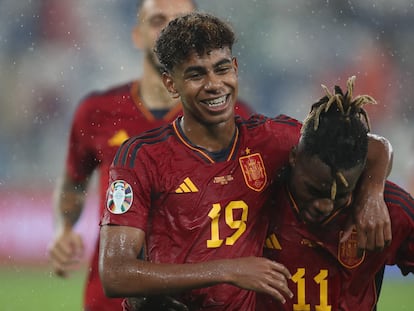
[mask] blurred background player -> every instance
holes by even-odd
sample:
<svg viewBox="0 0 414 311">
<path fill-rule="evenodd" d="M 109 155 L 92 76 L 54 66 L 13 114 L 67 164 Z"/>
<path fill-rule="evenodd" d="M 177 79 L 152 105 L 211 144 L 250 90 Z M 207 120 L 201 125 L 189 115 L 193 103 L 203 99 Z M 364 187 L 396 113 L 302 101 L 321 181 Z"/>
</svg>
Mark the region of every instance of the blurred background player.
<svg viewBox="0 0 414 311">
<path fill-rule="evenodd" d="M 275 196 L 269 237 L 266 242 L 265 256 L 286 265 L 292 275 L 289 286 L 295 295 L 283 305 L 268 297 L 258 296 L 258 310 L 317 310 L 370 311 L 376 308 L 382 281 L 384 265 L 397 265 L 403 274 L 414 273 L 414 200 L 407 192 L 394 183 L 387 181 L 385 185 L 384 198 L 389 211 L 392 223 L 392 243 L 382 251 L 358 253 L 355 233 L 346 241 L 341 242 L 342 228 L 352 213 L 355 194 L 359 187 L 360 177 L 367 159 L 369 123 L 363 104 L 376 103 L 372 97 L 364 95 L 353 98 L 354 76 L 348 80 L 348 86 L 346 94 L 336 85 L 333 94 L 326 88 L 327 95 L 314 105 L 303 126 L 299 144 L 291 151 L 288 170 Z"/>
<path fill-rule="evenodd" d="M 104 205 L 103 198 L 108 185 L 108 170 L 117 149 L 128 137 L 136 135 L 143 131 L 169 123 L 181 113 L 181 103 L 169 95 L 162 82 L 160 74 L 162 69 L 153 51 L 155 41 L 161 29 L 172 19 L 181 14 L 195 10 L 195 2 L 188 0 L 143 0 L 138 5 L 138 22 L 132 32 L 132 38 L 136 47 L 144 51 L 142 66 L 142 78 L 111 88 L 103 92 L 92 92 L 79 105 L 74 117 L 68 146 L 67 161 L 61 184 L 58 189 L 56 206 L 57 228 L 49 252 L 52 265 L 57 275 L 66 277 L 69 271 L 75 268 L 77 263 L 82 257 L 84 249 L 82 237 L 74 231 L 74 227 L 83 211 L 87 189 L 94 171 L 99 171 L 99 215 Z M 84 303 L 85 310 L 114 310 L 121 309 L 120 300 L 105 298 L 98 273 L 98 255 L 99 245 L 96 241 L 85 290 Z M 245 117 L 250 114 L 249 108 L 241 103 L 235 107 L 237 113 Z M 98 222 L 90 225 L 99 229 Z"/>
</svg>

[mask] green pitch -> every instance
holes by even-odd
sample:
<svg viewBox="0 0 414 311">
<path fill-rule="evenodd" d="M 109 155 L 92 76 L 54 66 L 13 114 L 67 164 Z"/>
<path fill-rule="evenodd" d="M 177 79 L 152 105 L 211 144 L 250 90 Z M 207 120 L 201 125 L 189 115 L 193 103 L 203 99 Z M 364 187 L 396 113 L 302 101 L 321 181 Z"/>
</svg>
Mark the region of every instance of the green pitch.
<svg viewBox="0 0 414 311">
<path fill-rule="evenodd" d="M 48 268 L 13 266 L 15 267 L 5 266 L 0 266 L 0 310 L 8 311 L 27 310 L 46 310 L 73 311 L 82 310 L 82 294 L 85 275 L 85 269 L 76 272 L 66 279 L 61 279 L 56 277 L 51 274 Z"/>
<path fill-rule="evenodd" d="M 400 276 L 402 277 L 385 278 L 383 283 L 377 311 L 414 311 L 414 275 L 409 275 L 406 277 Z"/>
<path fill-rule="evenodd" d="M 60 279 L 52 275 L 47 268 L 39 268 L 16 266 L 0 266 L 0 310 L 5 311 L 27 310 L 80 311 L 82 303 L 82 294 L 85 275 L 85 268 L 77 272 L 67 279 Z M 378 311 L 414 311 L 414 278 L 411 274 L 402 281 L 395 278 L 389 278 L 385 279 L 378 309 Z"/>
</svg>

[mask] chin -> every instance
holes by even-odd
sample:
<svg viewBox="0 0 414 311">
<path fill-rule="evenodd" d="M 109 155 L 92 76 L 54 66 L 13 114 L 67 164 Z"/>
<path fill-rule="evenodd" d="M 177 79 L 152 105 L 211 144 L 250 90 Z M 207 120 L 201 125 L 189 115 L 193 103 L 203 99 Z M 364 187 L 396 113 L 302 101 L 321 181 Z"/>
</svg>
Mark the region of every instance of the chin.
<svg viewBox="0 0 414 311">
<path fill-rule="evenodd" d="M 235 112 L 231 111 L 226 112 L 216 116 L 214 116 L 211 118 L 210 118 L 212 121 L 212 123 L 220 124 L 221 123 L 226 123 L 231 120 L 234 120 L 234 113 Z"/>
</svg>

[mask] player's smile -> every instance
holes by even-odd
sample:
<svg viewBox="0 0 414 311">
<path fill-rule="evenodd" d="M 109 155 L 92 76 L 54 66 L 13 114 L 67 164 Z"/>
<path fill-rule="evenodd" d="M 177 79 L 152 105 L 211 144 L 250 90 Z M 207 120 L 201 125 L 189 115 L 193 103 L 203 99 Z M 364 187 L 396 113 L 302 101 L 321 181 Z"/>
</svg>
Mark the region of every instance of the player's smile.
<svg viewBox="0 0 414 311">
<path fill-rule="evenodd" d="M 238 88 L 237 72 L 238 68 L 237 61 L 231 54 L 231 50 L 227 47 L 207 51 L 200 55 L 195 52 L 190 53 L 185 62 L 176 66 L 172 74 L 165 74 L 163 77 L 167 88 L 173 96 L 180 96 L 182 100 L 183 108 L 186 112 L 186 123 L 191 122 L 190 118 L 202 120 L 204 124 L 221 124 L 233 119 L 234 111 L 234 104 L 237 96 Z"/>
<path fill-rule="evenodd" d="M 226 109 L 229 105 L 229 101 L 230 95 L 228 94 L 213 99 L 203 100 L 201 100 L 201 103 L 205 104 L 211 112 L 212 111 L 221 111 Z"/>
</svg>

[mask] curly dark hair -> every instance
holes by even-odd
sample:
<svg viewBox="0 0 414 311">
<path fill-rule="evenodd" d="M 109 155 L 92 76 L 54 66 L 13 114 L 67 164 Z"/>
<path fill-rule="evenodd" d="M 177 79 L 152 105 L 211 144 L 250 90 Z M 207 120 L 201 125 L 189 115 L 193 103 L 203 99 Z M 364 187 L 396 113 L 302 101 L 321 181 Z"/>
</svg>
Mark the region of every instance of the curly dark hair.
<svg viewBox="0 0 414 311">
<path fill-rule="evenodd" d="M 194 52 L 201 56 L 210 50 L 227 47 L 231 50 L 235 41 L 235 34 L 232 28 L 229 24 L 210 14 L 197 12 L 193 12 L 174 19 L 163 29 L 156 43 L 154 50 L 160 62 L 170 73 L 176 65 L 180 64 L 187 59 L 190 54 Z"/>
</svg>

